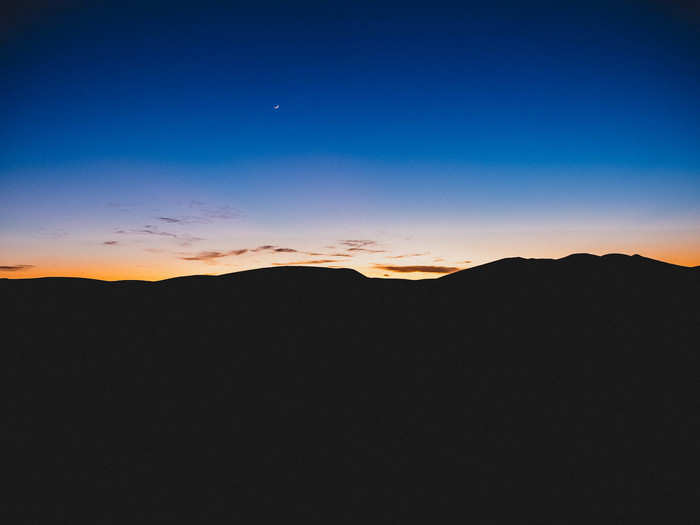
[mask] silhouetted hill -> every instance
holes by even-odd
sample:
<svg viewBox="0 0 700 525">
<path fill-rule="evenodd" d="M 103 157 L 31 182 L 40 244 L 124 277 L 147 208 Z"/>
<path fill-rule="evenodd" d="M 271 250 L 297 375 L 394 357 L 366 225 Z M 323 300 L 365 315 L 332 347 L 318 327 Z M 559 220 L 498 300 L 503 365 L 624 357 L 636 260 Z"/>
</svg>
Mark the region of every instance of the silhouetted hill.
<svg viewBox="0 0 700 525">
<path fill-rule="evenodd" d="M 7 512 L 22 522 L 120 523 L 165 521 L 187 523 L 310 521 L 386 522 L 585 523 L 638 523 L 638 512 L 662 512 L 665 521 L 686 522 L 696 495 L 692 458 L 698 453 L 698 356 L 700 271 L 635 256 L 577 254 L 557 260 L 508 258 L 429 281 L 369 279 L 352 270 L 296 267 L 267 268 L 218 276 L 189 276 L 157 282 L 129 281 L 111 282 L 64 278 L 0 280 L 4 305 L 3 398 L 7 403 L 3 443 L 13 459 L 3 467 L 12 484 Z"/>
<path fill-rule="evenodd" d="M 601 256 L 582 253 L 572 255 L 559 259 L 526 259 L 518 257 L 503 259 L 444 276 L 440 279 L 453 281 L 457 279 L 472 278 L 481 278 L 485 275 L 492 275 L 497 278 L 520 278 L 532 277 L 556 279 L 623 278 L 627 279 L 631 276 L 638 276 L 644 278 L 653 278 L 661 276 L 681 275 L 688 272 L 693 272 L 692 268 L 675 265 L 637 255 L 609 254 Z"/>
</svg>

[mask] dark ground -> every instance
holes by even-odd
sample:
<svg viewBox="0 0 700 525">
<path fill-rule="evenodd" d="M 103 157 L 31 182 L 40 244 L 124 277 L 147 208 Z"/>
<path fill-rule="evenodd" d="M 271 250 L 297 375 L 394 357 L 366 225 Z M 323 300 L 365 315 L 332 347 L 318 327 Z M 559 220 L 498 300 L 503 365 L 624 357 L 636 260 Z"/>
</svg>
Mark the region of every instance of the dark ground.
<svg viewBox="0 0 700 525">
<path fill-rule="evenodd" d="M 434 280 L 418 281 L 368 279 L 353 271 L 297 267 L 263 269 L 215 277 L 188 277 L 156 282 L 106 282 L 65 278 L 0 280 L 5 343 L 1 355 L 3 476 L 11 485 L 0 496 L 3 523 L 369 523 L 643 523 L 693 523 L 697 518 L 700 411 L 700 271 L 638 257 L 574 255 L 560 260 L 506 259 Z"/>
</svg>

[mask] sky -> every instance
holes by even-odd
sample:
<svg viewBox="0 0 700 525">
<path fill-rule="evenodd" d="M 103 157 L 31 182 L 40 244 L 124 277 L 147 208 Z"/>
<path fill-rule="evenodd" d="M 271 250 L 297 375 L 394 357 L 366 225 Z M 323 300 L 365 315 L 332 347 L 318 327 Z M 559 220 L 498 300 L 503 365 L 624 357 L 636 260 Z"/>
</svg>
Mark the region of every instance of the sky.
<svg viewBox="0 0 700 525">
<path fill-rule="evenodd" d="M 176 2 L 60 7 L 29 2 L 6 10 L 0 30 L 0 277 L 76 276 L 103 279 L 162 279 L 180 275 L 215 274 L 286 264 L 353 268 L 371 277 L 430 278 L 509 256 L 558 258 L 577 252 L 639 254 L 681 265 L 700 266 L 700 12 L 684 3 L 610 0 L 603 2 L 423 2 L 249 2 L 247 7 L 198 2 L 182 8 Z"/>
</svg>

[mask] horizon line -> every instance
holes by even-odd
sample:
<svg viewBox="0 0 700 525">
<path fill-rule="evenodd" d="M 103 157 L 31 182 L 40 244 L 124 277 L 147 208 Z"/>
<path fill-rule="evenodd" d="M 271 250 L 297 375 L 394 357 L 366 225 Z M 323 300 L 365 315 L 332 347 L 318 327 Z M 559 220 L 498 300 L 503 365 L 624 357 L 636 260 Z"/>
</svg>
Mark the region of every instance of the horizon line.
<svg viewBox="0 0 700 525">
<path fill-rule="evenodd" d="M 376 277 L 371 277 L 354 268 L 333 266 L 294 264 L 283 264 L 259 267 L 218 274 L 186 274 L 154 280 L 142 279 L 101 279 L 88 277 L 67 275 L 57 276 L 13 277 L 0 277 L 3 280 L 27 280 L 50 279 L 79 279 L 96 281 L 108 283 L 131 282 L 158 283 L 175 279 L 201 277 L 221 277 L 253 271 L 268 270 L 279 270 L 291 268 L 301 268 L 331 270 L 349 270 L 355 272 L 368 279 L 385 279 L 409 281 L 415 281 L 434 280 L 461 272 L 471 270 L 499 262 L 511 260 L 538 261 L 559 261 L 578 256 L 586 256 L 598 259 L 606 257 L 617 256 L 632 258 L 638 258 L 684 269 L 699 269 L 700 266 L 688 266 L 648 257 L 636 253 L 631 255 L 618 252 L 612 252 L 601 255 L 597 255 L 586 252 L 575 252 L 559 258 L 510 256 L 497 259 L 471 267 L 454 269 L 450 271 L 440 272 L 413 270 L 408 271 L 398 270 L 393 272 L 398 274 L 407 273 L 439 273 L 439 276 L 413 279 L 388 275 Z M 416 265 L 409 268 L 428 268 L 428 266 Z M 438 268 L 449 268 L 447 267 L 434 267 Z M 15 265 L 19 266 L 29 266 L 27 265 Z"/>
</svg>

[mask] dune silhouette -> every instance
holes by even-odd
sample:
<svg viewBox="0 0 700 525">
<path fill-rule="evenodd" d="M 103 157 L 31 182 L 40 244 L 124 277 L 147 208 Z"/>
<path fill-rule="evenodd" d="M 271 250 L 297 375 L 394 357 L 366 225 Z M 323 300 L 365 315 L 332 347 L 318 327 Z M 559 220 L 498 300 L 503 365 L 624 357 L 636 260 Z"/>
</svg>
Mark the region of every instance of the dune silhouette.
<svg viewBox="0 0 700 525">
<path fill-rule="evenodd" d="M 130 517 L 187 523 L 256 513 L 262 523 L 286 519 L 303 506 L 326 520 L 348 507 L 369 521 L 378 509 L 391 510 L 399 521 L 465 521 L 485 513 L 495 522 L 521 522 L 523 516 L 535 516 L 547 523 L 578 513 L 584 503 L 625 513 L 642 510 L 641 490 L 653 494 L 660 509 L 677 509 L 692 486 L 698 432 L 697 343 L 700 338 L 699 269 L 675 266 L 639 256 L 575 254 L 558 260 L 509 258 L 429 280 L 371 279 L 353 270 L 306 267 L 273 267 L 216 276 L 188 276 L 156 282 L 131 281 L 109 282 L 72 278 L 2 279 L 0 289 L 5 304 L 2 382 L 6 392 L 5 445 L 13 450 L 13 460 L 3 467 L 12 482 L 13 501 L 33 517 L 54 516 L 58 508 L 73 521 L 128 522 Z M 613 513 L 597 521 L 618 522 Z"/>
</svg>

